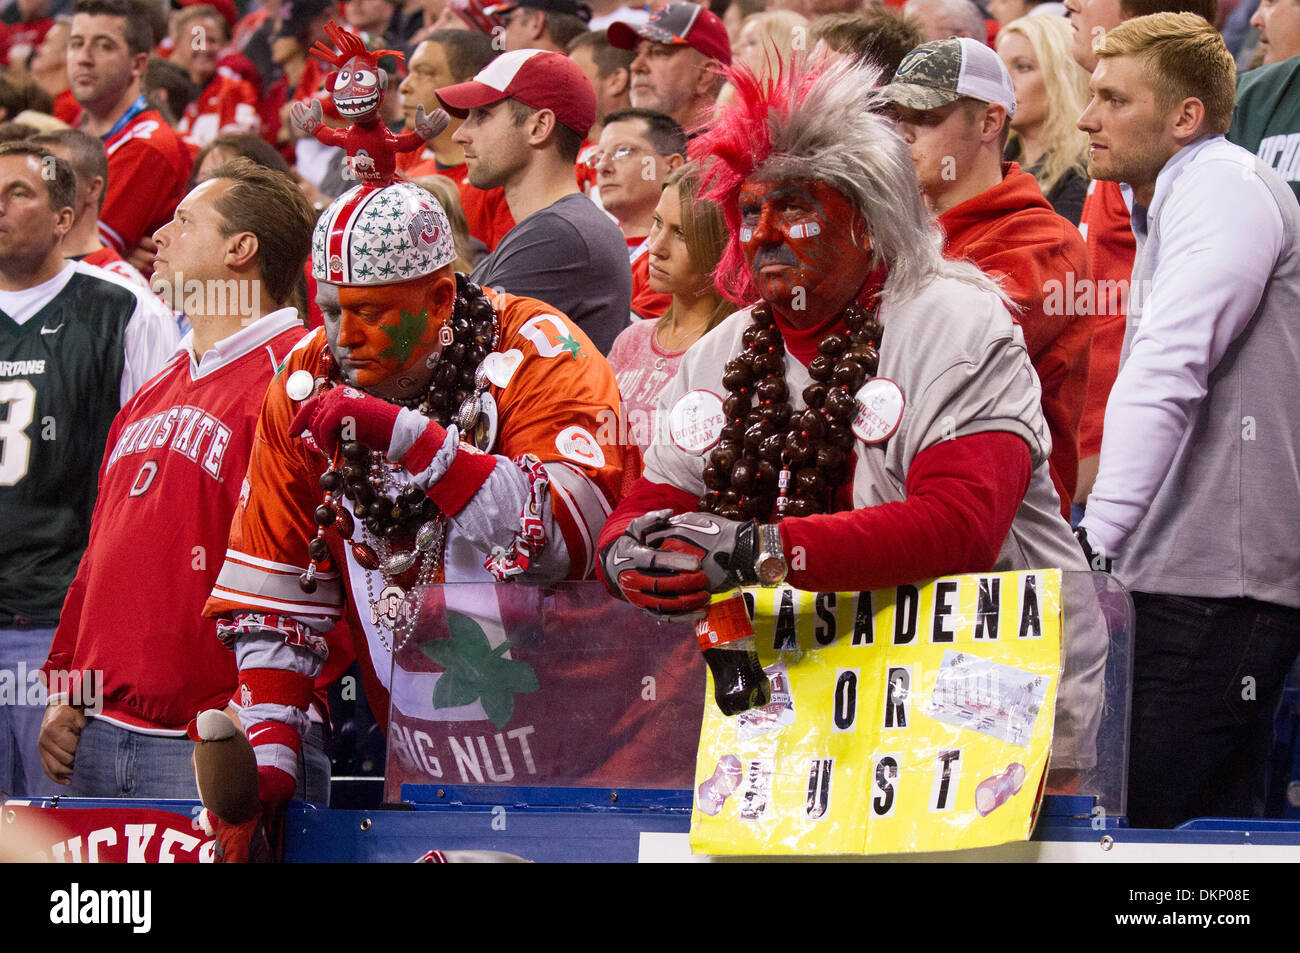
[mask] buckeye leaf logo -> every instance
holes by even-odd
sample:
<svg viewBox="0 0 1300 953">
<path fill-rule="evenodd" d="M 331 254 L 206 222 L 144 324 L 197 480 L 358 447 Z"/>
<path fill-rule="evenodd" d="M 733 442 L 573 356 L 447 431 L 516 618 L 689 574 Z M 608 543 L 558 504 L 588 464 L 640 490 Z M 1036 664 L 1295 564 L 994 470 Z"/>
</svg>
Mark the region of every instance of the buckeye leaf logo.
<svg viewBox="0 0 1300 953">
<path fill-rule="evenodd" d="M 499 731 L 506 726 L 514 713 L 514 694 L 538 692 L 539 684 L 533 668 L 528 663 L 503 657 L 514 642 L 508 639 L 492 649 L 481 626 L 468 616 L 449 611 L 446 616 L 450 637 L 429 642 L 421 646 L 421 651 L 444 669 L 435 686 L 432 701 L 435 710 L 459 707 L 480 701 L 487 717 Z"/>
</svg>

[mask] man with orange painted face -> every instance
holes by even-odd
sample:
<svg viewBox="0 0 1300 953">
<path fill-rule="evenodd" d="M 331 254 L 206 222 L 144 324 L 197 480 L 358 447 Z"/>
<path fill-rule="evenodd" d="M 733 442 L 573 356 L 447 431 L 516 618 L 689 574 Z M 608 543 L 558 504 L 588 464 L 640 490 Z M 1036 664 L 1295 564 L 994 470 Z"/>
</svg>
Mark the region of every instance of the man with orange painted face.
<svg viewBox="0 0 1300 953">
<path fill-rule="evenodd" d="M 294 350 L 268 392 L 224 564 L 205 610 L 236 657 L 242 721 L 256 756 L 264 821 L 290 797 L 311 683 L 324 658 L 323 636 L 344 614 L 350 621 L 371 705 L 385 722 L 392 657 L 412 638 L 415 619 L 399 611 L 410 589 L 440 582 L 507 581 L 536 585 L 587 577 L 594 570 L 594 541 L 621 488 L 625 467 L 640 465 L 621 445 L 601 445 L 596 436 L 601 421 L 618 412 L 619 392 L 611 369 L 581 329 L 539 301 L 484 290 L 450 269 L 456 254 L 445 213 L 428 193 L 407 182 L 381 187 L 359 186 L 334 201 L 316 225 L 312 261 L 325 325 Z M 238 836 L 225 831 L 236 857 L 259 820 Z"/>
<path fill-rule="evenodd" d="M 703 195 L 723 207 L 732 236 L 714 277 L 732 301 L 760 303 L 726 318 L 688 351 L 658 404 L 669 433 L 646 450 L 646 471 L 608 520 L 600 538 L 601 565 L 608 590 L 655 615 L 699 617 L 714 594 L 743 585 L 780 583 L 811 591 L 868 591 L 958 573 L 1050 567 L 1083 570 L 1049 474 L 1050 439 L 1023 334 L 994 283 L 970 264 L 945 260 L 921 196 L 906 143 L 882 114 L 875 70 L 843 62 L 797 70 L 787 82 L 761 81 L 740 70 L 730 74 L 737 98 L 696 141 L 695 157 L 705 164 Z M 1052 768 L 1070 772 L 1092 767 L 1105 645 L 1105 632 L 1098 629 L 1067 645 Z"/>
</svg>

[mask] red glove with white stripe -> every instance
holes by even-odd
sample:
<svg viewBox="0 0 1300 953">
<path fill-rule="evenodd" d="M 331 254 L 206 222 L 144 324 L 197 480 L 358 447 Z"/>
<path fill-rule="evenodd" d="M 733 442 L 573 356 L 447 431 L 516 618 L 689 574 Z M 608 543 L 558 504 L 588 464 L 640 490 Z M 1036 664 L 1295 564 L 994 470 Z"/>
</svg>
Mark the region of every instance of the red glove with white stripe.
<svg viewBox="0 0 1300 953">
<path fill-rule="evenodd" d="M 309 432 L 321 450 L 331 459 L 335 456 L 340 442 L 356 441 L 370 448 L 387 454 L 402 408 L 349 386 L 333 388 L 303 403 L 290 426 L 290 434 Z M 421 459 L 426 467 L 445 439 L 446 431 L 434 421 L 424 418 L 424 431 L 404 456 L 402 463 L 422 443 L 426 444 L 426 453 L 414 454 L 412 465 L 406 468 L 412 472 L 420 472 L 415 466 Z"/>
<path fill-rule="evenodd" d="M 412 410 L 402 408 L 348 386 L 334 388 L 305 402 L 290 425 L 290 434 L 309 432 L 321 450 L 333 460 L 340 441 L 356 441 L 393 459 L 395 432 L 401 454 L 397 462 L 413 476 L 424 474 L 446 441 L 448 432 L 444 427 Z M 487 479 L 496 464 L 496 458 L 462 442 L 458 445 L 453 459 L 427 493 L 447 516 L 455 516 Z"/>
</svg>

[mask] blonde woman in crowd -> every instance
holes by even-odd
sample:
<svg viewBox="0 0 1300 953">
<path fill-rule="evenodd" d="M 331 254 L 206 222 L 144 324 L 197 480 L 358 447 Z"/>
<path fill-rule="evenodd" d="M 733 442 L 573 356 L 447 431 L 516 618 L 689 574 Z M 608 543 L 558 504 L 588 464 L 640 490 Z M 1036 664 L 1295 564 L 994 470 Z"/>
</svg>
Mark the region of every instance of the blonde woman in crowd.
<svg viewBox="0 0 1300 953">
<path fill-rule="evenodd" d="M 683 355 L 692 344 L 737 309 L 717 292 L 712 276 L 727 243 L 728 231 L 719 206 L 698 200 L 699 168 L 692 163 L 679 167 L 666 177 L 648 240 L 649 282 L 654 291 L 672 295 L 672 304 L 661 319 L 637 321 L 616 338 L 609 354 L 624 402 L 627 439 L 645 450 L 657 433 L 656 414 L 660 392 L 672 380 Z"/>
<path fill-rule="evenodd" d="M 1011 76 L 1018 105 L 1006 151 L 1006 159 L 1018 161 L 1024 170 L 1034 175 L 1044 195 L 1058 213 L 1078 225 L 1088 183 L 1085 166 L 1088 136 L 1077 129 L 1076 122 L 1088 100 L 1087 74 L 1071 56 L 1072 29 L 1067 20 L 1050 16 L 1028 16 L 1012 21 L 999 31 L 996 47 Z"/>
<path fill-rule="evenodd" d="M 811 44 L 809 38 L 809 21 L 802 15 L 790 10 L 774 10 L 753 14 L 744 20 L 733 46 L 733 64 L 743 63 L 759 76 L 769 73 L 775 75 L 782 65 L 788 71 L 792 56 L 807 54 Z M 729 82 L 723 87 L 718 100 L 719 107 L 731 103 L 733 91 Z"/>
</svg>

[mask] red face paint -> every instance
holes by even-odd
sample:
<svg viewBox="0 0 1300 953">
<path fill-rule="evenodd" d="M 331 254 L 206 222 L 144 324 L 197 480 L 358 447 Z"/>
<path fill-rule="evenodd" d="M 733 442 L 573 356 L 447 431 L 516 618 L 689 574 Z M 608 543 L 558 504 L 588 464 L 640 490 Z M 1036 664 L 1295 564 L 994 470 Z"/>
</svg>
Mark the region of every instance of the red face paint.
<svg viewBox="0 0 1300 953">
<path fill-rule="evenodd" d="M 341 287 L 337 289 L 338 309 L 332 313 L 322 302 L 327 334 L 336 357 L 346 377 L 357 386 L 365 388 L 406 372 L 416 378 L 427 369 L 428 358 L 440 352 L 439 329 L 444 322 L 428 312 L 425 280 L 397 284 Z"/>
<path fill-rule="evenodd" d="M 788 323 L 798 328 L 814 327 L 840 311 L 854 298 L 871 271 L 871 248 L 864 224 L 849 200 L 831 186 L 819 181 L 792 182 L 750 181 L 744 182 L 739 197 L 741 245 L 757 291 Z"/>
</svg>

